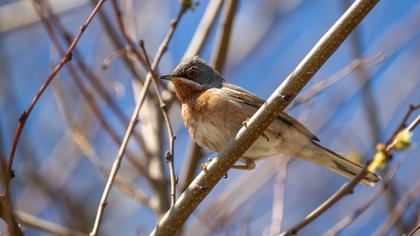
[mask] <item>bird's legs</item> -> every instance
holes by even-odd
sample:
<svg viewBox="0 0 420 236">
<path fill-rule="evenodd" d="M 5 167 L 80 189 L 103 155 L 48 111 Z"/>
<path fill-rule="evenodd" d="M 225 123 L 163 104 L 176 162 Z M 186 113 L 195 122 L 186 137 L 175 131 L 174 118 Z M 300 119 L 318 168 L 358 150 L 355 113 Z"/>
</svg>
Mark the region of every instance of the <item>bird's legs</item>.
<svg viewBox="0 0 420 236">
<path fill-rule="evenodd" d="M 245 164 L 243 165 L 236 165 L 236 164 L 232 166 L 232 169 L 243 170 L 251 170 L 255 169 L 256 166 L 255 161 L 248 158 L 242 158 L 239 160 Z"/>
<path fill-rule="evenodd" d="M 245 164 L 243 165 L 238 165 L 236 164 L 231 167 L 231 169 L 244 170 L 253 170 L 256 166 L 255 161 L 248 158 L 242 158 L 239 160 Z M 209 158 L 207 161 L 201 164 L 201 169 L 205 172 L 207 173 L 207 167 L 210 162 L 211 162 L 212 158 Z"/>
</svg>

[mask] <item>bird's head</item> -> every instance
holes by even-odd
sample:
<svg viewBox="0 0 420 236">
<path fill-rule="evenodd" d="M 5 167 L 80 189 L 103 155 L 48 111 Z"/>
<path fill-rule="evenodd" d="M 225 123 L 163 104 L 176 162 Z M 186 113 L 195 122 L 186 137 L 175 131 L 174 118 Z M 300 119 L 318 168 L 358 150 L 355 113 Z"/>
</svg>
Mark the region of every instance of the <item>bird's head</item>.
<svg viewBox="0 0 420 236">
<path fill-rule="evenodd" d="M 222 87 L 224 81 L 219 72 L 210 66 L 203 60 L 197 56 L 194 57 L 186 58 L 176 67 L 170 75 L 161 76 L 160 79 L 170 80 L 174 85 L 177 94 L 181 101 L 187 100 L 198 93 L 210 88 L 218 88 Z"/>
</svg>

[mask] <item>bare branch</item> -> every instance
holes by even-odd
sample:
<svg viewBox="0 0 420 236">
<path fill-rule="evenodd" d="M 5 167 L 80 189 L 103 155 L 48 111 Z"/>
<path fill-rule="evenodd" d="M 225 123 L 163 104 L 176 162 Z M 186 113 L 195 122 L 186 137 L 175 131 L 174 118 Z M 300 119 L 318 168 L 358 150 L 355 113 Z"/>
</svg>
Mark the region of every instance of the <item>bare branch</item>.
<svg viewBox="0 0 420 236">
<path fill-rule="evenodd" d="M 218 156 L 210 162 L 207 169 L 207 173 L 201 172 L 198 177 L 194 180 L 174 205 L 161 220 L 154 230 L 150 235 L 173 235 L 179 229 L 195 209 L 214 187 L 217 183 L 248 148 L 261 134 L 274 119 L 296 96 L 305 85 L 341 44 L 352 30 L 357 26 L 368 13 L 376 4 L 379 0 L 357 0 L 349 9 L 320 40 L 297 67 L 281 85 L 274 92 L 267 101 L 252 117 L 247 123 L 246 127 L 242 127 L 235 137 L 229 142 Z"/>
<path fill-rule="evenodd" d="M 25 225 L 42 230 L 46 232 L 53 233 L 51 234 L 62 236 L 86 236 L 87 234 L 66 228 L 62 226 L 57 225 L 49 221 L 47 221 L 38 217 L 22 211 L 16 211 L 15 213 L 20 222 Z"/>
<path fill-rule="evenodd" d="M 343 230 L 349 225 L 375 202 L 385 191 L 389 185 L 388 185 L 407 156 L 405 155 L 397 159 L 397 163 L 387 172 L 381 184 L 380 188 L 376 189 L 375 191 L 366 201 L 350 214 L 344 218 L 338 223 L 333 227 L 325 233 L 325 236 L 333 236 L 339 234 Z"/>
<path fill-rule="evenodd" d="M 417 199 L 420 194 L 420 180 L 417 180 L 415 184 L 403 195 L 401 199 L 392 210 L 385 221 L 384 220 L 383 224 L 372 234 L 378 236 L 383 236 L 388 232 L 401 216 L 405 211 L 410 204 L 411 203 Z"/>
<path fill-rule="evenodd" d="M 14 137 L 12 147 L 10 152 L 8 164 L 7 169 L 9 173 L 11 173 L 15 154 L 17 146 L 27 120 L 38 101 L 48 86 L 60 71 L 65 64 L 71 60 L 73 51 L 78 43 L 83 34 L 99 10 L 102 6 L 106 0 L 100 0 L 90 14 L 86 20 L 82 25 L 78 33 L 75 37 L 62 58 L 59 64 L 55 67 L 53 71 L 41 87 L 37 94 L 36 94 L 28 108 L 22 113 L 19 119 L 18 126 L 17 130 Z"/>
<path fill-rule="evenodd" d="M 235 17 L 238 6 L 238 0 L 226 0 L 224 4 L 224 11 L 222 20 L 221 25 L 219 38 L 218 38 L 214 48 L 214 55 L 213 64 L 214 68 L 220 72 L 223 70 L 228 53 L 232 29 L 234 22 Z"/>
<path fill-rule="evenodd" d="M 165 156 L 169 166 L 171 191 L 170 192 L 171 204 L 171 208 L 174 204 L 176 199 L 176 191 L 177 177 L 175 172 L 174 161 L 174 147 L 175 137 L 171 123 L 168 114 L 166 110 L 166 105 L 161 96 L 157 82 L 158 76 L 152 68 L 149 58 L 148 54 L 144 45 L 143 39 L 140 43 L 141 48 L 143 51 L 144 56 L 147 67 L 153 79 L 153 85 L 159 101 L 161 111 L 164 118 L 165 124 L 167 130 L 168 138 L 170 145 L 169 151 L 166 152 Z"/>
<path fill-rule="evenodd" d="M 92 236 L 97 235 L 101 221 L 103 213 L 105 209 L 110 191 L 112 187 L 113 182 L 118 171 L 126 148 L 130 137 L 138 120 L 139 115 L 141 107 L 144 102 L 148 88 L 153 77 L 148 73 L 137 103 L 124 137 L 124 138 L 117 155 L 113 163 L 111 171 L 109 177 L 105 186 L 104 191 L 99 204 L 97 213 L 94 225 L 90 234 Z M 181 8 L 176 18 L 171 22 L 171 26 L 169 31 L 161 44 L 155 57 L 152 65 L 152 69 L 155 70 L 159 63 L 161 58 L 166 50 L 171 39 L 175 31 L 179 21 L 190 6 L 190 5 L 186 3 L 190 1 L 184 0 L 182 4 Z"/>
<path fill-rule="evenodd" d="M 370 172 L 367 170 L 371 168 L 370 163 L 372 163 L 374 159 L 372 159 L 358 175 L 354 177 L 352 181 L 346 184 L 333 195 L 330 197 L 316 209 L 313 211 L 299 223 L 294 226 L 285 232 L 280 235 L 283 236 L 289 236 L 297 234 L 299 231 L 309 224 L 327 210 L 342 198 L 347 195 L 351 193 L 356 185 Z M 383 145 L 378 145 L 377 152 L 384 152 L 384 155 L 389 158 L 393 154 L 395 150 L 396 142 L 398 136 L 394 134 L 401 132 L 398 127 L 390 139 L 394 141 L 388 141 L 389 145 L 382 148 L 378 148 Z M 408 126 L 409 131 L 412 131 L 416 126 L 420 119 L 420 115 Z M 406 119 L 402 120 L 405 121 Z"/>
</svg>

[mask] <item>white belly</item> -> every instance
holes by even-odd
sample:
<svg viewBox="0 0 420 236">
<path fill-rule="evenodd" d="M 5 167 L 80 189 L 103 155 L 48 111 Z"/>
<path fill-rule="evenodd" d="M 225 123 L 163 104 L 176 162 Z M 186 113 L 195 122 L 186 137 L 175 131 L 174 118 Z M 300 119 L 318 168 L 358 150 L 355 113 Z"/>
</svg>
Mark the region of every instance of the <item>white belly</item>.
<svg viewBox="0 0 420 236">
<path fill-rule="evenodd" d="M 206 147 L 212 151 L 219 152 L 221 151 L 233 136 L 237 133 L 238 129 L 230 129 L 226 127 L 217 127 L 207 122 L 198 122 L 198 124 L 193 126 L 195 129 L 189 129 L 189 131 L 194 140 L 201 146 Z M 272 156 L 283 152 L 281 151 L 288 149 L 284 147 L 284 139 L 279 136 L 274 134 L 269 131 L 265 131 L 263 135 L 259 137 L 245 153 L 242 157 L 247 157 L 252 159 L 256 159 L 264 157 Z"/>
</svg>

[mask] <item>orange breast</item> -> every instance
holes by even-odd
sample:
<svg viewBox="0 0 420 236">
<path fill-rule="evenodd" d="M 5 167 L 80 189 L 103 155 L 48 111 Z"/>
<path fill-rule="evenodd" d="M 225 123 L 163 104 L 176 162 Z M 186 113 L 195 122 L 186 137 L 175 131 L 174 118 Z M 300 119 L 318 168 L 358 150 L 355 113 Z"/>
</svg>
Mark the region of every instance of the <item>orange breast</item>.
<svg viewBox="0 0 420 236">
<path fill-rule="evenodd" d="M 215 87 L 204 92 L 198 96 L 196 98 L 182 104 L 182 116 L 185 124 L 188 129 L 191 136 L 200 146 L 204 146 L 213 151 L 220 151 L 229 140 L 240 128 L 244 120 L 250 117 L 249 113 L 240 108 L 240 104 L 231 101 L 226 97 Z"/>
</svg>

